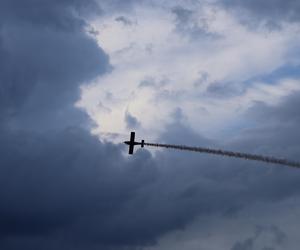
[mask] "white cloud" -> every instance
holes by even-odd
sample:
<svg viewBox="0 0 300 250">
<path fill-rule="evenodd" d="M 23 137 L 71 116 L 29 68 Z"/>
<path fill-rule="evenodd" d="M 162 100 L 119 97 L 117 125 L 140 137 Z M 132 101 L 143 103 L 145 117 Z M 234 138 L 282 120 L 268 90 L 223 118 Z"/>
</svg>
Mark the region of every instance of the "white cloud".
<svg viewBox="0 0 300 250">
<path fill-rule="evenodd" d="M 98 79 L 91 85 L 82 90 L 82 98 L 78 105 L 85 108 L 89 114 L 99 127 L 94 130 L 95 133 L 120 133 L 122 138 L 128 134 L 124 117 L 127 110 L 142 123 L 139 132 L 144 134 L 147 139 L 155 139 L 160 132 L 172 121 L 172 114 L 179 106 L 187 118 L 186 122 L 197 132 L 213 137 L 220 136 L 224 128 L 240 122 L 239 115 L 255 101 L 264 101 L 270 103 L 275 103 L 282 97 L 299 88 L 298 82 L 291 80 L 279 80 L 273 86 L 263 82 L 245 83 L 245 81 L 258 75 L 269 73 L 294 59 L 286 57 L 295 47 L 300 38 L 299 34 L 292 31 L 296 28 L 291 25 L 282 30 L 268 32 L 262 28 L 251 30 L 239 23 L 232 15 L 210 3 L 199 5 L 191 1 L 184 7 L 194 11 L 193 17 L 196 24 L 201 19 L 208 20 L 207 28 L 209 32 L 217 36 L 192 37 L 182 33 L 176 27 L 175 17 L 170 10 L 175 6 L 166 0 L 163 4 L 139 4 L 131 11 L 103 17 L 93 23 L 93 27 L 100 32 L 97 37 L 100 46 L 109 54 L 114 70 L 110 73 Z M 233 93 L 227 97 L 208 95 L 206 89 L 213 84 L 217 86 L 225 83 Z M 153 86 L 139 87 L 140 83 L 147 78 L 153 79 Z M 130 20 L 131 26 L 114 20 L 119 16 L 123 16 Z M 204 72 L 207 77 L 203 78 Z"/>
</svg>

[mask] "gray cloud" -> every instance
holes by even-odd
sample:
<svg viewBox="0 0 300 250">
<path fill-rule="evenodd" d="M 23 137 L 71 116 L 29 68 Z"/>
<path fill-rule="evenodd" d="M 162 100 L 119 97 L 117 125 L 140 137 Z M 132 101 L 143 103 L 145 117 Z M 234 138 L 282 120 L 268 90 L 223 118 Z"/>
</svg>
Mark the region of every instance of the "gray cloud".
<svg viewBox="0 0 300 250">
<path fill-rule="evenodd" d="M 299 92 L 295 92 L 297 93 L 293 93 L 287 97 L 285 99 L 282 103 L 274 107 L 269 106 L 262 102 L 259 102 L 249 109 L 247 115 L 249 115 L 257 120 L 261 121 L 266 120 L 266 114 L 268 118 L 266 122 L 286 123 L 293 123 L 297 124 L 300 120 L 300 114 L 297 107 L 299 107 L 300 103 L 299 96 Z"/>
<path fill-rule="evenodd" d="M 264 1 L 254 0 L 227 0 L 219 2 L 230 9 L 237 10 L 237 14 L 243 10 L 253 17 L 247 21 L 254 22 L 258 19 L 265 22 L 265 23 L 269 28 L 273 29 L 279 28 L 282 21 L 294 22 L 298 22 L 300 19 L 300 4 L 298 0 L 268 0 Z"/>
<path fill-rule="evenodd" d="M 31 127 L 38 128 L 47 127 L 48 123 L 63 125 L 70 125 L 74 122 L 78 123 L 86 119 L 84 115 L 74 110 L 73 104 L 79 97 L 79 85 L 83 82 L 88 81 L 105 72 L 109 69 L 108 58 L 104 52 L 98 47 L 95 41 L 90 38 L 83 32 L 84 22 L 73 13 L 73 5 L 78 8 L 82 5 L 75 1 L 55 1 L 51 3 L 44 1 L 44 5 L 28 0 L 25 5 L 16 1 L 1 1 L 2 20 L 0 28 L 0 64 L 1 68 L 0 75 L 1 79 L 0 98 L 0 110 L 2 123 L 7 122 L 10 127 Z M 69 119 L 64 118 L 67 113 Z"/>
<path fill-rule="evenodd" d="M 52 28 L 53 29 L 68 31 L 73 31 L 77 30 L 81 28 L 86 24 L 83 18 L 83 15 L 100 14 L 101 10 L 98 4 L 93 0 L 88 0 L 84 4 L 79 0 L 65 0 L 61 1 L 55 0 L 50 3 L 49 1 L 45 0 L 41 2 L 34 0 L 29 0 L 21 3 L 16 0 L 2 0 L 1 3 L 1 16 L 2 24 L 6 24 L 10 22 L 22 24 L 27 23 L 31 24 L 35 26 Z M 76 12 L 77 16 L 74 15 Z M 10 10 L 14 10 L 13 12 Z"/>
<path fill-rule="evenodd" d="M 252 250 L 253 248 L 254 243 L 254 239 L 253 238 L 249 238 L 244 241 L 242 242 L 237 242 L 232 248 L 232 250 Z"/>
<path fill-rule="evenodd" d="M 139 128 L 141 124 L 140 123 L 136 117 L 131 114 L 127 111 L 126 111 L 124 119 L 125 119 L 125 122 L 128 129 L 134 129 Z"/>
<path fill-rule="evenodd" d="M 161 79 L 157 79 L 153 77 L 149 76 L 145 76 L 144 79 L 141 80 L 138 86 L 139 88 L 143 88 L 147 87 L 152 88 L 157 91 L 161 90 L 162 89 L 166 86 L 170 84 L 170 80 L 167 77 L 163 76 L 162 75 Z"/>
<path fill-rule="evenodd" d="M 287 168 L 278 168 L 274 166 L 274 171 L 270 175 L 270 169 L 273 167 L 269 165 L 237 160 L 226 159 L 221 157 L 211 157 L 206 155 L 198 156 L 194 154 L 171 151 L 165 153 L 170 165 L 178 171 L 178 175 L 187 177 L 189 183 L 194 183 L 190 186 L 196 206 L 196 201 L 201 202 L 203 196 L 207 198 L 206 202 L 200 206 L 202 208 L 207 207 L 207 212 L 214 213 L 222 213 L 227 216 L 240 210 L 257 201 L 268 202 L 276 202 L 292 196 L 299 197 L 300 187 L 297 180 L 299 177 L 299 171 L 291 171 Z M 168 126 L 168 132 L 162 137 L 162 141 L 177 144 L 186 144 L 200 146 L 220 147 L 254 153 L 263 153 L 267 155 L 274 155 L 299 160 L 299 153 L 300 149 L 297 140 L 299 132 L 299 128 L 295 113 L 290 112 L 290 118 L 285 120 L 290 125 L 280 122 L 280 110 L 293 109 L 299 113 L 298 109 L 293 100 L 298 100 L 294 98 L 287 97 L 278 107 L 268 107 L 269 111 L 264 113 L 264 118 L 256 127 L 250 131 L 245 131 L 230 142 L 223 142 L 222 146 L 215 142 L 210 141 L 204 138 L 200 138 L 195 134 L 190 132 L 190 129 L 180 124 Z M 270 116 L 278 113 L 278 123 L 268 122 Z M 182 165 L 190 167 L 180 170 Z M 255 106 L 252 109 L 256 110 L 260 108 Z M 294 96 L 300 97 L 299 93 Z M 218 205 L 219 201 L 223 205 Z M 199 214 L 203 213 L 198 211 Z"/>
<path fill-rule="evenodd" d="M 218 82 L 214 81 L 216 82 L 211 82 L 206 89 L 205 95 L 209 96 L 213 98 L 229 98 L 235 96 L 242 95 L 245 91 L 246 87 L 240 84 L 235 83 L 231 82 Z"/>
<path fill-rule="evenodd" d="M 195 88 L 196 88 L 206 83 L 206 81 L 207 83 L 209 79 L 209 75 L 208 73 L 204 71 L 201 71 L 198 73 L 199 75 L 198 79 L 193 83 L 195 84 L 193 84 Z"/>
<path fill-rule="evenodd" d="M 266 250 L 272 250 L 277 249 L 278 246 L 282 246 L 282 244 L 286 239 L 286 234 L 280 230 L 277 226 L 271 225 L 273 226 L 256 226 L 256 228 L 254 232 L 254 235 L 250 237 L 245 239 L 246 240 L 236 242 L 231 249 L 232 250 L 251 250 L 261 248 L 259 249 Z M 272 236 L 271 237 L 271 241 L 270 239 L 267 243 L 265 239 L 262 244 L 260 241 L 261 238 L 268 235 Z M 263 245 L 264 246 L 259 246 L 259 245 Z"/>
<path fill-rule="evenodd" d="M 133 24 L 132 21 L 131 21 L 127 18 L 123 16 L 118 16 L 120 17 L 115 18 L 115 21 L 123 23 L 125 25 L 129 25 L 129 26 Z"/>
<path fill-rule="evenodd" d="M 35 21 L 44 16 L 32 17 L 32 8 L 38 8 L 33 0 L 29 13 L 21 11 L 27 18 L 6 14 L 7 18 L 1 29 L 1 54 L 2 64 L 6 67 L 1 67 L 1 142 L 0 146 L 1 186 L 0 197 L 2 205 L 0 211 L 0 245 L 2 249 L 28 249 L 52 246 L 58 249 L 95 249 L 122 248 L 126 246 L 153 244 L 158 236 L 168 231 L 184 225 L 189 219 L 189 215 L 181 216 L 186 208 L 185 201 L 179 203 L 176 197 L 169 199 L 168 191 L 159 196 L 156 195 L 158 187 L 162 188 L 156 161 L 147 151 L 138 152 L 133 159 L 126 160 L 121 153 L 122 147 L 100 142 L 81 127 L 81 122 L 86 122 L 86 117 L 72 106 L 79 96 L 78 86 L 109 70 L 108 58 L 94 40 L 85 35 L 83 30 L 84 22 L 68 11 L 76 2 L 66 1 L 64 6 L 49 3 L 47 11 L 60 16 L 55 21 L 47 20 Z M 130 126 L 135 126 L 139 123 L 133 116 L 128 114 L 127 119 Z M 15 4 L 9 8 L 5 6 L 7 12 L 11 12 L 19 6 Z M 180 209 L 167 213 L 177 203 Z"/>
<path fill-rule="evenodd" d="M 86 132 L 80 129 L 68 129 L 44 135 L 40 135 L 33 133 L 20 132 L 12 134 L 1 134 L 2 142 L 0 150 L 1 157 L 0 161 L 1 169 L 1 190 L 0 195 L 2 205 L 0 211 L 1 222 L 0 231 L 1 238 L 8 238 L 48 236 L 55 241 L 59 240 L 59 233 L 66 235 L 62 242 L 69 246 L 80 244 L 84 248 L 90 244 L 103 245 L 122 245 L 146 242 L 154 236 L 145 234 L 140 237 L 134 236 L 139 227 L 138 222 L 127 221 L 136 209 L 134 199 L 139 189 L 155 180 L 156 176 L 155 164 L 149 155 L 145 152 L 133 160 L 127 161 L 121 155 L 121 148 L 110 144 L 101 144 L 97 139 L 92 137 Z M 154 231 L 156 235 L 161 226 L 159 222 Z"/>
<path fill-rule="evenodd" d="M 32 0 L 25 4 L 14 1 L 2 1 L 0 5 L 0 136 L 1 140 L 0 147 L 0 249 L 133 249 L 147 245 L 155 244 L 157 239 L 166 233 L 176 229 L 182 229 L 196 217 L 211 214 L 233 215 L 245 207 L 258 201 L 273 202 L 299 195 L 299 173 L 290 169 L 278 168 L 270 174 L 269 167 L 259 164 L 195 154 L 163 151 L 153 156 L 146 150 L 138 150 L 132 158 L 122 156 L 123 146 L 100 141 L 88 133 L 81 124 L 88 123 L 87 117 L 73 106 L 79 95 L 79 85 L 111 70 L 108 57 L 95 41 L 84 33 L 86 6 L 75 0 L 53 1 L 44 1 L 44 6 Z M 229 147 L 254 153 L 274 153 L 297 159 L 300 151 L 297 139 L 299 134 L 297 100 L 299 93 L 295 93 L 294 98 L 288 98 L 277 107 L 269 107 L 264 104 L 257 104 L 246 114 L 257 120 L 258 126 L 232 141 L 222 143 Z M 160 140 L 171 143 L 188 143 L 192 145 L 218 146 L 218 143 L 200 136 L 182 123 L 185 116 L 178 108 L 173 115 L 174 120 L 160 136 Z M 132 127 L 138 124 L 136 118 L 129 114 L 127 123 Z M 285 237 L 274 229 L 278 245 Z M 262 119 L 258 109 L 263 110 L 266 118 Z M 109 93 L 106 98 L 114 98 Z"/>
<path fill-rule="evenodd" d="M 174 6 L 171 11 L 175 16 L 175 18 L 176 30 L 182 34 L 191 38 L 197 39 L 202 38 L 202 39 L 207 37 L 210 38 L 216 38 L 219 36 L 218 35 L 209 31 L 209 20 L 206 18 L 199 18 L 198 14 L 197 14 L 192 10 L 185 8 L 181 6 Z"/>
<path fill-rule="evenodd" d="M 155 88 L 156 86 L 156 82 L 154 78 L 152 77 L 146 77 L 140 82 L 138 87 L 140 88 L 147 87 L 151 87 Z"/>
</svg>

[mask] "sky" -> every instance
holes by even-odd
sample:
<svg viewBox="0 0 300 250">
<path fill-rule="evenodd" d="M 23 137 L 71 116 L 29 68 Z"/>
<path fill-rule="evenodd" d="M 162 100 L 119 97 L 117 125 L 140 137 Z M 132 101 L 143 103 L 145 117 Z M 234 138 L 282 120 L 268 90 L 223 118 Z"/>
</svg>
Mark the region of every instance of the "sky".
<svg viewBox="0 0 300 250">
<path fill-rule="evenodd" d="M 175 250 L 179 249 L 198 250 L 297 250 L 300 243 L 299 236 L 300 172 L 296 169 L 268 164 L 194 153 L 168 150 L 136 149 L 135 155 L 127 156 L 127 147 L 122 142 L 129 137 L 130 131 L 136 131 L 137 140 L 143 139 L 147 142 L 171 143 L 218 148 L 279 157 L 300 161 L 300 58 L 300 2 L 296 0 L 139 0 L 25 0 L 0 0 L 0 249 L 7 250 L 72 250 Z"/>
</svg>

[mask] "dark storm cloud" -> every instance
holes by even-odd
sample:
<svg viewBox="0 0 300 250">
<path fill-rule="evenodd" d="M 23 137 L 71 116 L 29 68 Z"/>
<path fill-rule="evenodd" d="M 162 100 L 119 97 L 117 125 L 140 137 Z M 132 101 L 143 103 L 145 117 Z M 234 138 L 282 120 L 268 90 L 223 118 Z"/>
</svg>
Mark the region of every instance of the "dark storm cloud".
<svg viewBox="0 0 300 250">
<path fill-rule="evenodd" d="M 0 249 L 54 249 L 104 249 L 153 244 L 159 236 L 171 230 L 184 227 L 197 213 L 198 206 L 193 206 L 193 190 L 198 188 L 190 185 L 177 195 L 173 189 L 175 184 L 164 186 L 169 173 L 160 173 L 157 162 L 147 151 L 137 152 L 134 158 L 127 160 L 122 156 L 120 147 L 106 143 L 102 143 L 79 126 L 87 120 L 81 112 L 74 108 L 74 103 L 79 97 L 79 86 L 110 69 L 108 58 L 95 41 L 84 33 L 85 21 L 78 16 L 81 9 L 76 1 L 44 1 L 45 7 L 32 0 L 27 2 L 26 6 L 15 1 L 2 1 L 0 8 L 2 12 L 1 18 L 0 83 L 1 106 L 0 153 L 1 204 L 0 213 Z M 136 125 L 137 121 L 129 118 L 130 125 Z M 167 166 L 173 162 L 166 162 Z M 164 192 L 159 191 L 166 188 Z"/>
<path fill-rule="evenodd" d="M 253 250 L 254 240 L 253 238 L 249 238 L 244 241 L 242 242 L 237 242 L 232 248 L 232 250 Z"/>
<path fill-rule="evenodd" d="M 228 159 L 211 157 L 206 155 L 199 156 L 196 154 L 180 152 L 164 151 L 163 159 L 159 159 L 159 162 L 167 162 L 171 169 L 169 173 L 170 177 L 176 184 L 175 193 L 182 194 L 181 198 L 188 196 L 192 201 L 190 206 L 199 209 L 195 213 L 199 216 L 209 213 L 220 213 L 226 216 L 231 216 L 240 210 L 258 201 L 265 202 L 273 202 L 275 207 L 276 202 L 293 196 L 299 198 L 300 190 L 298 183 L 300 172 L 296 170 L 292 170 L 288 168 L 280 168 L 264 164 Z M 300 148 L 297 140 L 299 132 L 299 123 L 296 118 L 299 113 L 298 107 L 295 103 L 296 98 L 291 98 L 287 97 L 278 107 L 268 107 L 268 111 L 264 111 L 264 119 L 259 122 L 256 128 L 249 131 L 245 131 L 230 142 L 223 142 L 222 147 L 227 149 L 238 150 L 251 153 L 263 153 L 267 155 L 274 155 L 299 160 L 299 156 Z M 168 131 L 162 136 L 162 142 L 181 144 L 185 144 L 215 148 L 221 146 L 216 143 L 199 137 L 188 128 L 179 124 L 168 126 Z M 284 113 L 284 109 L 291 109 L 298 113 L 291 113 L 285 120 L 288 125 L 280 121 L 280 113 Z M 277 122 L 268 122 L 268 118 L 278 112 Z M 254 106 L 253 109 L 259 109 L 261 106 Z M 299 97 L 299 92 L 295 96 Z M 256 117 L 256 113 L 251 115 Z"/>
<path fill-rule="evenodd" d="M 236 13 L 241 13 L 240 10 L 243 10 L 251 14 L 252 18 L 252 22 L 256 22 L 255 18 L 256 19 L 264 20 L 266 25 L 272 28 L 279 28 L 282 21 L 295 22 L 300 22 L 300 2 L 297 0 L 268 0 L 264 1 L 256 0 L 225 0 L 220 2 L 230 9 L 235 9 L 239 11 Z"/>
<path fill-rule="evenodd" d="M 0 97 L 0 104 L 1 120 L 9 122 L 11 126 L 26 126 L 41 127 L 46 126 L 50 123 L 63 125 L 64 123 L 71 124 L 73 119 L 78 123 L 82 114 L 74 111 L 72 106 L 79 97 L 79 85 L 83 82 L 91 80 L 99 74 L 106 72 L 109 67 L 108 58 L 95 42 L 83 32 L 85 22 L 74 14 L 74 6 L 80 7 L 79 1 L 44 1 L 42 3 L 33 0 L 25 2 L 11 1 L 2 1 L 0 7 L 1 11 L 0 40 L 0 76 L 1 80 Z M 64 118 L 64 113 L 68 113 L 70 121 Z"/>
<path fill-rule="evenodd" d="M 110 69 L 108 58 L 95 42 L 84 33 L 85 22 L 78 16 L 86 5 L 81 6 L 80 1 L 43 1 L 43 5 L 37 1 L 29 1 L 25 3 L 17 1 L 2 1 L 0 7 L 1 12 L 0 81 L 1 122 L 0 167 L 1 175 L 0 241 L 1 249 L 31 249 L 45 244 L 45 238 L 50 237 L 52 246 L 57 250 L 61 247 L 73 249 L 77 242 L 81 245 L 80 249 L 86 249 L 95 245 L 116 245 L 140 243 L 149 241 L 160 231 L 158 227 L 154 234 L 142 237 L 135 237 L 134 230 L 114 230 L 126 223 L 126 213 L 124 218 L 118 218 L 118 212 L 126 201 L 130 200 L 140 186 L 152 180 L 154 175 L 152 162 L 142 177 L 138 175 L 134 184 L 131 178 L 147 165 L 147 158 L 151 161 L 147 152 L 133 162 L 128 161 L 129 168 L 122 169 L 127 163 L 121 156 L 120 148 L 109 144 L 102 144 L 83 130 L 76 127 L 86 120 L 82 113 L 73 107 L 74 103 L 79 97 L 79 86 Z M 65 241 L 60 245 L 61 233 Z M 139 170 L 134 168 L 140 166 Z"/>
<path fill-rule="evenodd" d="M 152 158 L 145 152 L 131 161 L 126 161 L 121 155 L 120 148 L 110 144 L 101 144 L 97 138 L 93 138 L 86 132 L 80 129 L 68 129 L 63 131 L 53 132 L 43 136 L 33 133 L 20 132 L 13 134 L 1 134 L 2 142 L 0 150 L 1 157 L 0 161 L 1 169 L 1 189 L 0 193 L 1 201 L 0 216 L 1 220 L 0 229 L 0 238 L 13 237 L 11 238 L 26 237 L 50 236 L 61 233 L 65 234 L 65 245 L 82 244 L 82 250 L 86 246 L 96 244 L 119 245 L 146 242 L 154 236 L 141 233 L 140 237 L 135 236 L 139 227 L 144 227 L 133 221 L 132 215 L 136 210 L 136 204 L 132 201 L 140 188 L 155 180 L 156 172 Z M 154 235 L 162 227 L 158 224 L 154 231 Z M 59 245 L 55 248 L 60 249 Z"/>
<path fill-rule="evenodd" d="M 258 123 L 255 129 L 249 129 L 245 131 L 235 139 L 227 146 L 236 149 L 242 149 L 246 151 L 258 152 L 266 154 L 275 154 L 284 158 L 290 158 L 295 160 L 299 160 L 299 153 L 300 149 L 298 141 L 300 131 L 299 128 L 299 112 L 297 103 L 299 99 L 300 93 L 298 92 L 286 97 L 279 105 L 271 107 L 265 104 L 259 103 L 253 106 L 245 115 Z M 283 169 L 282 170 L 276 171 L 263 181 L 264 176 L 257 173 L 257 176 L 253 175 L 253 183 L 251 189 L 254 189 L 247 194 L 251 196 L 260 189 L 263 190 L 259 195 L 263 198 L 275 201 L 294 195 L 299 196 L 300 187 L 297 183 L 296 179 L 300 176 L 297 171 L 287 171 Z M 249 180 L 252 178 L 249 175 Z"/>
<path fill-rule="evenodd" d="M 182 229 L 197 216 L 212 214 L 232 215 L 244 207 L 257 201 L 272 202 L 298 195 L 300 190 L 298 172 L 282 169 L 270 173 L 269 169 L 247 162 L 220 159 L 187 153 L 161 152 L 152 157 L 147 150 L 139 150 L 129 159 L 122 155 L 123 146 L 101 142 L 82 128 L 81 124 L 87 122 L 85 116 L 73 106 L 79 95 L 79 86 L 110 70 L 108 57 L 97 45 L 96 41 L 86 35 L 83 29 L 88 25 L 82 15 L 90 14 L 94 1 L 87 2 L 66 0 L 62 1 L 31 1 L 1 1 L 0 6 L 0 139 L 0 249 L 9 249 L 127 249 L 152 244 L 162 235 L 176 229 Z M 297 159 L 300 151 L 296 138 L 299 133 L 298 123 L 297 98 L 297 93 L 293 99 L 288 99 L 277 108 L 264 106 L 267 119 L 275 121 L 270 125 L 259 119 L 259 113 L 251 114 L 259 122 L 259 127 L 229 144 L 233 149 L 237 147 L 250 152 L 274 152 Z M 170 143 L 189 143 L 193 145 L 214 146 L 218 144 L 200 136 L 182 124 L 184 115 L 178 108 L 174 115 L 174 121 L 161 136 L 161 140 Z M 291 122 L 286 126 L 280 118 L 285 109 L 294 110 L 283 117 Z M 287 135 L 291 141 L 284 141 Z"/>
<path fill-rule="evenodd" d="M 266 105 L 265 103 L 261 102 L 256 103 L 250 110 L 249 108 L 248 114 L 255 118 L 255 119 L 260 121 L 265 120 L 266 116 L 268 117 L 267 122 L 286 123 L 286 124 L 293 123 L 296 125 L 300 122 L 300 114 L 298 110 L 298 108 L 300 105 L 300 100 L 299 96 L 300 96 L 299 92 L 295 92 L 297 93 L 293 93 L 284 99 L 284 101 L 277 106 L 274 107 Z"/>
<path fill-rule="evenodd" d="M 20 1 L 14 0 L 2 0 L 1 3 L 1 11 L 0 9 L 2 24 L 5 24 L 11 22 L 17 22 L 20 24 L 26 22 L 35 26 L 46 27 L 50 27 L 58 30 L 71 31 L 77 30 L 83 27 L 86 23 L 82 17 L 87 15 L 96 14 L 100 14 L 101 10 L 98 4 L 94 0 L 90 0 L 83 2 L 79 0 L 61 0 L 63 1 L 55 0 L 51 1 L 43 0 L 39 1 L 35 0 Z"/>
<path fill-rule="evenodd" d="M 299 125 L 300 119 L 300 115 L 298 107 L 299 105 L 299 99 L 300 93 L 296 92 L 288 96 L 276 106 L 270 106 L 260 102 L 252 106 L 245 115 L 247 117 L 261 125 L 254 129 L 247 130 L 236 142 L 238 146 L 240 140 L 246 140 L 249 149 L 256 144 L 256 141 L 260 141 L 261 145 L 256 150 L 263 150 L 266 152 L 271 152 L 271 150 L 278 155 L 278 153 L 286 157 L 291 157 L 295 159 L 299 159 L 299 144 L 297 139 L 300 135 Z"/>
</svg>

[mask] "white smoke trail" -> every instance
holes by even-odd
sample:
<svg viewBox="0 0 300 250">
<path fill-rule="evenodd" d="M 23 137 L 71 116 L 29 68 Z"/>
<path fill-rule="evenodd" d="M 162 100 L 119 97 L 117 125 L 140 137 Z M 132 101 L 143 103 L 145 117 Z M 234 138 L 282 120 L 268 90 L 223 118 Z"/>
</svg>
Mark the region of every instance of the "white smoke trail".
<svg viewBox="0 0 300 250">
<path fill-rule="evenodd" d="M 245 159 L 250 160 L 261 161 L 263 162 L 276 164 L 289 166 L 291 167 L 300 168 L 300 163 L 292 161 L 290 161 L 286 159 L 280 159 L 272 157 L 243 153 L 230 151 L 226 151 L 217 149 L 213 149 L 200 147 L 193 147 L 182 145 L 161 144 L 155 143 L 144 143 L 144 145 L 148 146 L 159 147 L 177 149 L 182 150 L 193 151 L 203 153 L 213 154 L 218 155 Z"/>
</svg>

